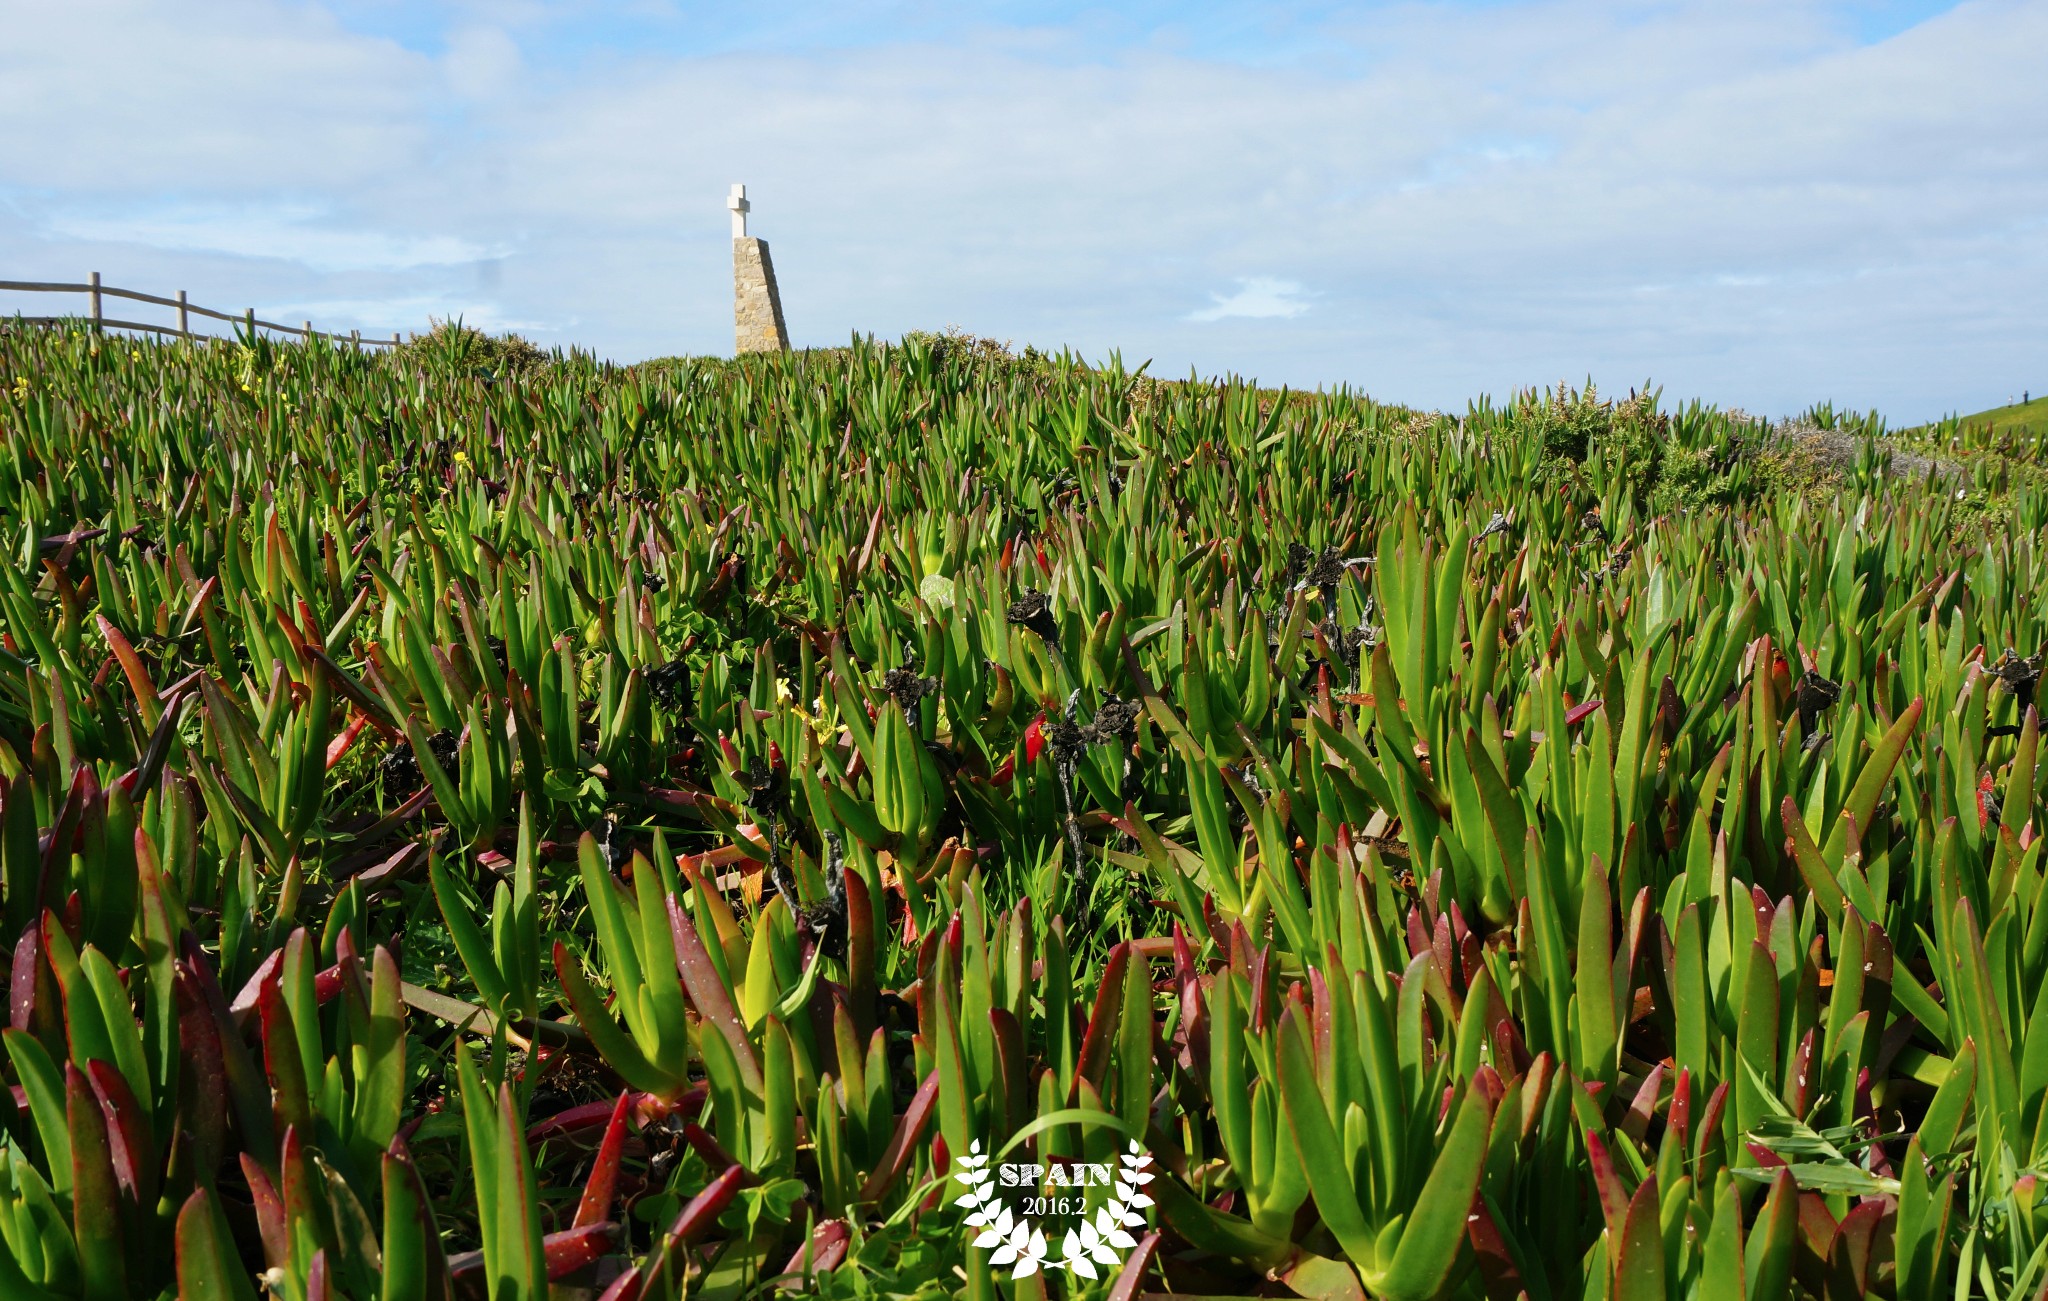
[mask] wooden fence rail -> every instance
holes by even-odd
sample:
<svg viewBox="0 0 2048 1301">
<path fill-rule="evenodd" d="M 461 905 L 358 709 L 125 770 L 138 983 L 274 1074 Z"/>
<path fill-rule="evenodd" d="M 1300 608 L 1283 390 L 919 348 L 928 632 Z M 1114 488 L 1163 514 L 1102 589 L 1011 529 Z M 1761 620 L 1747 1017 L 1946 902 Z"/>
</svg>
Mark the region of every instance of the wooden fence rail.
<svg viewBox="0 0 2048 1301">
<path fill-rule="evenodd" d="M 237 324 L 253 334 L 258 328 L 305 339 L 345 342 L 358 347 L 394 347 L 402 342 L 401 334 L 395 331 L 389 339 L 363 337 L 358 330 L 345 335 L 314 330 L 310 320 L 297 327 L 257 319 L 253 307 L 235 315 L 191 304 L 182 289 L 172 298 L 103 285 L 99 272 L 92 272 L 85 283 L 38 282 L 0 280 L 0 291 L 32 293 L 82 293 L 89 297 L 89 310 L 84 319 L 96 327 L 142 331 L 193 339 L 219 337 L 196 333 L 189 328 L 194 315 Z M 176 327 L 113 319 L 105 316 L 103 301 L 107 296 L 174 308 L 178 314 Z M 81 318 L 61 316 L 13 317 L 28 324 L 60 324 Z"/>
</svg>

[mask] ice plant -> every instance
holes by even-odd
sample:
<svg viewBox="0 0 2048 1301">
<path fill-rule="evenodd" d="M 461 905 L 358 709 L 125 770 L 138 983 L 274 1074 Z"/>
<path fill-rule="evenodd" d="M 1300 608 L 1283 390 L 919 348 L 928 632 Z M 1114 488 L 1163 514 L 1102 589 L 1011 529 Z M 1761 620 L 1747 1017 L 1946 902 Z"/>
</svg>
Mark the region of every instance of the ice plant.
<svg viewBox="0 0 2048 1301">
<path fill-rule="evenodd" d="M 835 1296 L 1294 1292 L 1313 1299 L 2036 1296 L 2048 1282 L 2048 918 L 2037 683 L 2048 632 L 2048 480 L 2041 441 L 1954 429 L 1931 478 L 1883 473 L 1895 437 L 1855 417 L 1866 451 L 1823 492 L 1784 481 L 1775 431 L 1732 413 L 1560 390 L 1435 417 L 1359 397 L 1178 382 L 926 336 L 824 352 L 613 367 L 448 327 L 382 357 L 330 346 L 97 344 L 90 329 L 0 329 L 0 929 L 11 989 L 0 1051 L 0 1295 L 33 1298 L 710 1298 L 807 1289 Z M 1039 1223 L 987 1190 L 990 1162 L 1119 1172 L 1085 1216 Z"/>
</svg>

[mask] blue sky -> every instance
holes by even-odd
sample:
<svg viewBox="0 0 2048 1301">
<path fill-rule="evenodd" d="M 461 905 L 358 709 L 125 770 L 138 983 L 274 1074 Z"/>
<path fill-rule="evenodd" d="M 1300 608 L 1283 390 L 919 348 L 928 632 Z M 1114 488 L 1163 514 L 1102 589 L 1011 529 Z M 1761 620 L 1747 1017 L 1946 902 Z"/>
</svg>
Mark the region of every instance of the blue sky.
<svg viewBox="0 0 2048 1301">
<path fill-rule="evenodd" d="M 1114 350 L 1167 374 L 1235 372 L 1299 386 L 1348 384 L 1388 399 L 1458 410 L 1470 396 L 1587 377 L 1781 415 L 1825 399 L 1915 420 L 2048 389 L 2048 1 L 1557 0 L 1384 4 L 663 3 L 659 0 L 0 0 L 0 278 L 72 279 L 96 268 L 112 283 L 385 334 L 448 315 L 626 359 L 730 349 L 730 252 L 722 200 L 731 181 L 748 182 L 799 345 L 943 326 L 1100 357 Z M 0 294 L 0 311 L 50 306 Z"/>
<path fill-rule="evenodd" d="M 1265 65 L 1310 60 L 1329 53 L 1330 37 L 1361 11 L 1399 11 L 1400 5 L 1164 3 L 1158 0 L 1117 4 L 927 3 L 813 3 L 774 6 L 558 3 L 510 12 L 527 63 L 559 69 L 625 50 L 687 58 L 742 52 L 819 52 L 902 43 L 954 40 L 989 31 L 1029 29 L 1071 31 L 1084 38 L 1096 58 L 1156 45 L 1201 58 Z M 446 3 L 406 3 L 401 0 L 354 0 L 330 8 L 349 30 L 386 37 L 424 55 L 445 54 L 452 29 L 477 11 Z M 1869 0 L 1834 6 L 1829 20 L 1862 44 L 1885 40 L 1955 6 L 1938 0 Z M 1438 8 L 1457 8 L 1476 17 L 1512 6 L 1512 0 L 1446 0 Z M 1645 6 L 1642 17 L 1654 20 L 1657 9 Z"/>
</svg>

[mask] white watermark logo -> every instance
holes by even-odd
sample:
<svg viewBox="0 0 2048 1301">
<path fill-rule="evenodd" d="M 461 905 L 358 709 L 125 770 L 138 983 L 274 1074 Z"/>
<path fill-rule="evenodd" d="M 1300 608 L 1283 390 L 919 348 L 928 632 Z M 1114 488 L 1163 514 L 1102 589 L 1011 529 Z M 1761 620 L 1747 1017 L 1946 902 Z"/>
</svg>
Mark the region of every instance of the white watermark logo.
<svg viewBox="0 0 2048 1301">
<path fill-rule="evenodd" d="M 1022 1279 L 1051 1268 L 1090 1279 L 1098 1279 L 1097 1264 L 1115 1270 L 1138 1243 L 1127 1230 L 1145 1226 L 1140 1209 L 1154 1204 L 1142 1188 L 1152 1180 L 1152 1158 L 1134 1141 L 1116 1163 L 1064 1164 L 1003 1163 L 992 1168 L 977 1139 L 958 1161 L 953 1177 L 968 1189 L 955 1203 L 970 1210 L 965 1226 L 980 1230 L 971 1245 L 991 1249 L 990 1266 L 1014 1265 L 1012 1279 Z M 1051 1258 L 1042 1218 L 1078 1216 L 1078 1223 L 1064 1233 L 1059 1259 Z M 1047 1192 L 1051 1189 L 1108 1188 L 1111 1196 L 1090 1215 L 1086 1214 L 1087 1194 Z M 997 1194 L 997 1187 L 1030 1190 L 1016 1213 Z"/>
</svg>

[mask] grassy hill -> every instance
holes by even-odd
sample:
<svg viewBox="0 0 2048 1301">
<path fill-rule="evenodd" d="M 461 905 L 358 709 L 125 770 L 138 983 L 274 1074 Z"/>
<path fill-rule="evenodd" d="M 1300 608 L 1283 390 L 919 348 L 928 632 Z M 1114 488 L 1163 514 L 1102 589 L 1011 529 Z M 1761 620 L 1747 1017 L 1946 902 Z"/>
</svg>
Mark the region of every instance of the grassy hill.
<svg viewBox="0 0 2048 1301">
<path fill-rule="evenodd" d="M 1985 429 L 1995 434 L 2010 431 L 2020 431 L 2039 436 L 2048 434 L 2048 396 L 2042 396 L 2023 403 L 2017 403 L 1990 409 L 1960 418 L 1960 423 L 1968 427 Z"/>
</svg>

